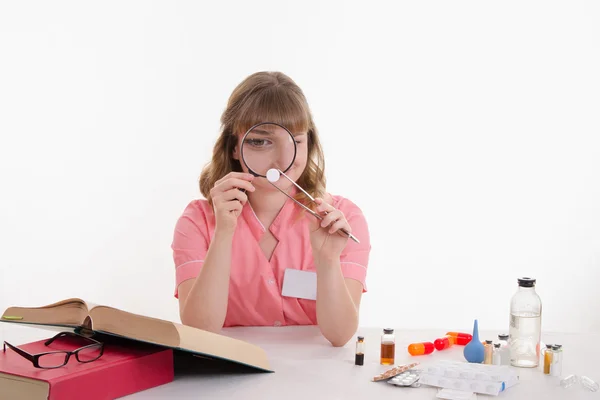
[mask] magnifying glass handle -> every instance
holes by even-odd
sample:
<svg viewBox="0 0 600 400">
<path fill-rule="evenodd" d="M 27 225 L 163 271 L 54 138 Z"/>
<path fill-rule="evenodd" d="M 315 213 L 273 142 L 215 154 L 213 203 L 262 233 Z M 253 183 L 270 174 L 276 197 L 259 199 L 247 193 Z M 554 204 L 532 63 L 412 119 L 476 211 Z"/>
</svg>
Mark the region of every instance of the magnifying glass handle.
<svg viewBox="0 0 600 400">
<path fill-rule="evenodd" d="M 281 189 L 271 182 L 269 181 L 271 184 L 273 186 L 285 195 L 318 219 L 322 221 L 323 217 L 297 200 Z M 345 229 L 341 228 L 340 231 L 351 239 L 357 243 L 361 243 L 360 242 L 355 236 L 350 233 Z M 296 183 L 292 181 L 295 185 Z"/>
<path fill-rule="evenodd" d="M 355 242 L 360 244 L 360 241 L 353 235 L 346 230 L 347 229 L 341 228 L 343 229 L 340 229 L 343 233 Z"/>
<path fill-rule="evenodd" d="M 277 171 L 300 190 L 313 202 L 316 200 L 307 192 L 300 186 L 290 178 L 281 170 L 277 170 Z M 342 228 L 341 231 L 347 235 L 351 239 L 357 243 L 361 242 L 353 235 L 346 230 Z M 319 219 L 323 218 L 294 199 L 286 193 L 282 191 L 287 196 L 291 198 L 303 207 L 308 210 Z M 271 182 L 270 183 L 274 186 L 281 191 L 281 190 Z M 327 215 L 327 212 L 324 213 Z"/>
<path fill-rule="evenodd" d="M 357 243 L 360 243 L 360 241 L 353 235 L 345 229 L 341 227 L 340 231 L 342 232 L 351 239 Z M 314 215 L 318 217 L 318 219 L 322 220 L 323 218 L 319 215 L 315 213 Z M 325 211 L 324 214 L 326 215 L 329 213 Z"/>
</svg>

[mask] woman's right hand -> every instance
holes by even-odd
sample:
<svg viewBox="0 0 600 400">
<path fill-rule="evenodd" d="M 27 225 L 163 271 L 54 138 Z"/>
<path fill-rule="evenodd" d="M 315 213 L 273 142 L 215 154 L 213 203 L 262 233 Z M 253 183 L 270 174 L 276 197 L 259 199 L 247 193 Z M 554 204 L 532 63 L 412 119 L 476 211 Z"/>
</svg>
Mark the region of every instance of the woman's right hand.
<svg viewBox="0 0 600 400">
<path fill-rule="evenodd" d="M 216 221 L 215 230 L 227 233 L 233 233 L 237 224 L 237 219 L 241 213 L 242 208 L 248 200 L 247 194 L 238 189 L 244 189 L 250 192 L 255 191 L 255 187 L 251 184 L 254 176 L 250 174 L 235 172 L 231 172 L 216 182 L 210 192 L 214 209 Z"/>
</svg>

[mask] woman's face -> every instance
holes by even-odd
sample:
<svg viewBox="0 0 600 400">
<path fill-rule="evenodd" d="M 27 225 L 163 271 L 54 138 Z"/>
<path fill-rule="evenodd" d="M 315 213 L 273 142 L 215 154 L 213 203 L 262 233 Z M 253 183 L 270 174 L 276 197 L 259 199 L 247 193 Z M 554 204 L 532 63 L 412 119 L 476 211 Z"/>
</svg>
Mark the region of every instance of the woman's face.
<svg viewBox="0 0 600 400">
<path fill-rule="evenodd" d="M 286 130 L 274 125 L 261 125 L 247 135 L 245 140 L 242 144 L 243 134 L 238 134 L 238 143 L 234 150 L 233 158 L 239 160 L 243 171 L 248 173 L 250 168 L 259 175 L 265 176 L 268 170 L 272 168 L 281 170 L 296 183 L 306 167 L 308 152 L 308 134 L 304 132 L 294 133 L 292 138 Z M 272 191 L 277 191 L 265 177 L 259 177 L 252 182 L 257 190 Z M 294 185 L 282 176 L 274 185 L 285 191 Z M 295 160 L 294 157 L 294 142 L 295 144 Z"/>
</svg>

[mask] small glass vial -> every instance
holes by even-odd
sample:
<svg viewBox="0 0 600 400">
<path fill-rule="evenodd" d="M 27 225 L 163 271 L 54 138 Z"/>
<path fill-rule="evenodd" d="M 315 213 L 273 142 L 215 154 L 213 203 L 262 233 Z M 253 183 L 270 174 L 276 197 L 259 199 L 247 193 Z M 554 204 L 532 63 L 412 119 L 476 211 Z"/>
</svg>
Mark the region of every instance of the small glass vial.
<svg viewBox="0 0 600 400">
<path fill-rule="evenodd" d="M 505 333 L 498 335 L 498 339 L 501 346 L 502 347 L 508 346 L 509 335 Z"/>
<path fill-rule="evenodd" d="M 357 337 L 356 348 L 355 361 L 355 365 L 360 365 L 361 367 L 364 363 L 364 338 L 363 336 L 359 336 Z"/>
<path fill-rule="evenodd" d="M 552 366 L 554 353 L 551 344 L 547 344 L 545 349 L 544 352 L 544 356 L 543 371 L 545 375 L 550 375 Z"/>
<path fill-rule="evenodd" d="M 510 354 L 509 335 L 505 333 L 501 334 L 499 334 L 498 337 L 500 345 L 500 355 L 501 365 L 510 365 Z"/>
<path fill-rule="evenodd" d="M 493 355 L 493 364 L 496 365 L 501 365 L 502 361 L 501 344 L 502 343 L 496 343 L 494 344 Z"/>
<path fill-rule="evenodd" d="M 581 379 L 581 383 L 584 388 L 592 392 L 596 392 L 600 389 L 600 385 L 596 382 L 594 381 L 590 378 L 586 376 L 582 376 Z"/>
<path fill-rule="evenodd" d="M 490 340 L 486 340 L 484 346 L 484 364 L 492 364 L 493 362 L 493 348 L 492 341 Z"/>
<path fill-rule="evenodd" d="M 552 362 L 550 368 L 550 376 L 561 376 L 562 372 L 562 346 L 557 344 L 552 346 Z"/>
<path fill-rule="evenodd" d="M 390 328 L 383 329 L 383 334 L 381 338 L 381 344 L 380 361 L 381 365 L 393 365 L 395 362 L 395 341 L 394 330 Z"/>
</svg>

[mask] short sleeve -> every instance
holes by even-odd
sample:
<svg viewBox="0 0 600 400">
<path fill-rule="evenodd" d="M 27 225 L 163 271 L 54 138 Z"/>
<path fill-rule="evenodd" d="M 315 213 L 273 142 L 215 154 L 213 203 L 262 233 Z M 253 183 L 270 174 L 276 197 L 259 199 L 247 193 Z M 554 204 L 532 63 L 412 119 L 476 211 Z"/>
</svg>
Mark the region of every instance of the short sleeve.
<svg viewBox="0 0 600 400">
<path fill-rule="evenodd" d="M 176 279 L 174 296 L 178 299 L 178 289 L 180 284 L 186 280 L 195 278 L 199 273 L 209 247 L 210 239 L 207 219 L 200 201 L 192 201 L 186 208 L 183 213 L 176 222 L 173 239 L 171 247 L 172 248 Z"/>
<path fill-rule="evenodd" d="M 338 198 L 336 202 L 334 202 L 334 206 L 343 212 L 352 230 L 352 234 L 361 242 L 357 244 L 354 240 L 349 239 L 346 246 L 341 255 L 340 260 L 343 277 L 358 280 L 363 286 L 363 292 L 367 291 L 366 279 L 370 253 L 371 249 L 370 236 L 367 222 L 362 210 L 348 199 Z"/>
</svg>

